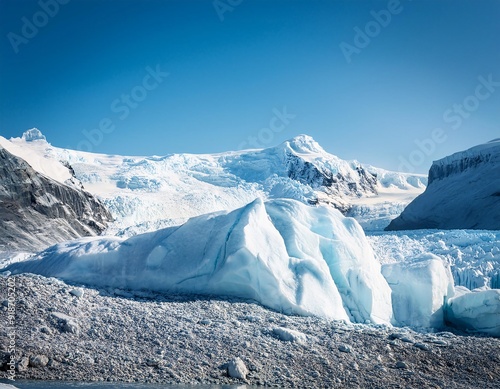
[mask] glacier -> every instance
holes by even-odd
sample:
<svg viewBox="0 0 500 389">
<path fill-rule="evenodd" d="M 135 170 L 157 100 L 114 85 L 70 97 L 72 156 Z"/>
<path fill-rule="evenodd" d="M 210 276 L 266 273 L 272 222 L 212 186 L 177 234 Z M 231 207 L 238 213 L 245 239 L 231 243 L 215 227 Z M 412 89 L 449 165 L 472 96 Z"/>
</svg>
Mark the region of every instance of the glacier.
<svg viewBox="0 0 500 389">
<path fill-rule="evenodd" d="M 414 200 L 426 188 L 426 177 L 387 171 L 354 161 L 345 161 L 328 153 L 308 135 L 301 135 L 271 148 L 214 154 L 174 154 L 163 156 L 138 157 L 95 154 L 53 147 L 37 129 L 31 129 L 20 138 L 8 140 L 0 136 L 0 147 L 27 162 L 34 172 L 61 185 L 88 191 L 102 200 L 115 219 L 102 236 L 61 243 L 43 251 L 31 258 L 25 253 L 0 253 L 0 264 L 13 273 L 30 272 L 96 287 L 236 297 L 256 301 L 267 307 L 287 314 L 310 315 L 350 322 L 442 329 L 447 324 L 470 331 L 484 332 L 497 336 L 498 302 L 496 289 L 500 284 L 500 232 L 475 230 L 377 232 L 389 224 L 411 202 L 417 203 L 438 187 L 445 188 L 449 179 L 464 186 L 469 178 L 482 176 L 478 169 L 495 166 L 495 142 L 455 155 L 433 165 L 425 194 Z M 490 180 L 495 186 L 497 176 L 493 168 Z M 473 193 L 482 194 L 481 186 Z"/>
<path fill-rule="evenodd" d="M 403 264 L 421 256 L 430 255 L 438 257 L 446 263 L 449 267 L 453 277 L 455 285 L 465 287 L 471 290 L 479 288 L 485 288 L 500 289 L 500 231 L 460 230 L 446 230 L 442 231 L 430 230 L 413 230 L 409 231 L 379 232 L 375 231 L 366 234 L 374 250 L 377 260 L 383 265 L 397 263 Z"/>
<path fill-rule="evenodd" d="M 268 200 L 256 199 L 245 206 L 232 211 L 220 211 L 191 218 L 182 224 L 126 238 L 115 236 L 83 238 L 55 245 L 27 260 L 9 264 L 2 270 L 3 274 L 32 273 L 61 279 L 69 283 L 87 285 L 98 288 L 196 295 L 221 296 L 252 300 L 281 313 L 320 317 L 348 322 L 403 326 L 424 329 L 442 329 L 449 325 L 465 330 L 498 335 L 499 290 L 485 288 L 471 291 L 461 286 L 455 287 L 450 264 L 443 257 L 427 252 L 418 252 L 418 243 L 404 238 L 399 242 L 394 238 L 378 241 L 376 253 L 356 219 L 345 217 L 337 210 L 325 205 L 310 206 L 291 199 Z M 408 246 L 408 255 L 399 259 L 381 259 L 381 253 L 392 247 L 397 251 L 397 244 Z"/>
<path fill-rule="evenodd" d="M 391 289 L 382 275 L 380 265 L 376 260 L 360 226 L 354 219 L 343 217 L 339 211 L 327 206 L 310 207 L 294 200 L 284 199 L 265 202 L 259 198 L 247 205 L 231 212 L 222 211 L 193 218 L 181 225 L 124 239 L 116 237 L 86 238 L 56 245 L 40 253 L 32 260 L 12 264 L 5 269 L 13 274 L 29 272 L 73 282 L 99 286 L 138 290 L 143 289 L 166 292 L 230 296 L 254 300 L 272 309 L 289 314 L 312 315 L 347 321 L 391 324 L 392 318 Z"/>
<path fill-rule="evenodd" d="M 458 292 L 455 297 L 451 298 L 447 304 L 445 313 L 447 322 L 459 328 L 462 328 L 472 332 L 479 332 L 488 334 L 496 337 L 500 337 L 500 289 L 481 289 L 470 291 L 465 288 L 457 288 Z"/>
<path fill-rule="evenodd" d="M 235 151 L 216 154 L 173 154 L 162 156 L 128 156 L 97 154 L 55 147 L 50 144 L 39 130 L 33 128 L 18 138 L 7 139 L 0 137 L 0 143 L 13 154 L 25 159 L 34 169 L 60 182 L 71 179 L 102 200 L 115 220 L 108 228 L 107 235 L 148 232 L 162 226 L 182 223 L 191 217 L 215 211 L 237 209 L 259 197 L 265 199 L 291 198 L 306 204 L 328 204 L 355 218 L 369 229 L 382 229 L 412 200 L 424 190 L 427 182 L 425 175 L 392 172 L 355 161 L 345 161 L 327 152 L 311 136 L 299 135 L 276 146 L 263 149 Z"/>
<path fill-rule="evenodd" d="M 401 325 L 424 328 L 443 328 L 445 321 L 445 312 L 447 300 L 454 296 L 454 282 L 449 267 L 438 257 L 431 254 L 424 254 L 403 263 L 397 263 L 387 264 L 382 267 L 382 272 L 392 290 L 392 304 L 396 321 Z"/>
</svg>

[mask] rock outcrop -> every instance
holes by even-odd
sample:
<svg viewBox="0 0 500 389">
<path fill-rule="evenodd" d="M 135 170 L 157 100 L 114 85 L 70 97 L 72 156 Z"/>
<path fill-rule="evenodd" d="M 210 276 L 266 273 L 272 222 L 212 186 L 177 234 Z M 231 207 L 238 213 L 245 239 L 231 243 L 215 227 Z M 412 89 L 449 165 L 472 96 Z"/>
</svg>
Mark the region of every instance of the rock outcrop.
<svg viewBox="0 0 500 389">
<path fill-rule="evenodd" d="M 495 230 L 500 229 L 500 138 L 490 142 L 450 156 L 434 162 L 429 172 L 428 186 L 424 193 L 407 206 L 401 215 L 390 223 L 386 230 L 439 229 L 486 229 Z"/>
<path fill-rule="evenodd" d="M 0 145 L 0 251 L 37 251 L 59 242 L 85 236 L 97 235 L 103 231 L 107 223 L 113 219 L 110 214 L 100 201 L 87 192 L 56 181 L 36 171 L 24 160 L 12 154 Z"/>
</svg>

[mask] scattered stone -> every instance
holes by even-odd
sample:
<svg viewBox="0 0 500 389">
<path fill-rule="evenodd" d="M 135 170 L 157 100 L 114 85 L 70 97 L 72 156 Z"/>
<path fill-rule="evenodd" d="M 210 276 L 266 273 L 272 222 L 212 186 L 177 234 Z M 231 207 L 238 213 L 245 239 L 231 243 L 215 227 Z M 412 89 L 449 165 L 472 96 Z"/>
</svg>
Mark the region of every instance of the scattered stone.
<svg viewBox="0 0 500 389">
<path fill-rule="evenodd" d="M 253 315 L 246 315 L 243 319 L 250 322 L 258 322 L 260 321 L 260 317 Z"/>
<path fill-rule="evenodd" d="M 318 378 L 322 375 L 317 371 L 315 370 L 311 372 L 310 375 L 313 378 Z"/>
<path fill-rule="evenodd" d="M 41 276 L 19 275 L 16 279 L 18 299 L 29 302 L 33 309 L 16 304 L 15 365 L 22 370 L 16 373 L 16 379 L 41 380 L 89 381 L 150 382 L 165 386 L 194 383 L 204 386 L 224 387 L 238 382 L 242 385 L 289 388 L 294 387 L 438 387 L 462 388 L 469 387 L 494 388 L 500 375 L 500 339 L 488 337 L 417 332 L 411 328 L 381 327 L 361 324 L 351 325 L 316 318 L 292 316 L 269 310 L 257 304 L 235 300 L 231 303 L 222 298 L 194 297 L 171 294 L 154 296 L 147 300 L 127 299 L 85 291 L 83 299 L 72 298 L 68 291 L 76 287 L 50 281 Z M 281 340 L 274 328 L 297 332 L 308 339 L 305 345 Z M 8 345 L 10 341 L 5 316 L 0 315 L 0 344 Z M 232 360 L 232 370 L 241 370 L 238 379 L 230 376 L 228 362 L 233 356 L 241 359 L 246 371 Z M 63 332 L 65 323 L 76 323 L 80 329 L 78 336 Z M 49 360 L 45 367 L 34 368 L 33 356 L 45 355 Z M 10 354 L 0 351 L 0 368 L 9 370 Z M 416 343 L 424 343 L 431 352 L 420 351 Z M 337 348 L 347 345 L 352 354 L 344 354 Z M 256 324 L 242 318 L 249 316 L 260 317 Z M 0 288 L 0 302 L 7 298 L 5 289 Z M 413 338 L 414 343 L 403 343 L 401 337 Z M 210 320 L 210 327 L 205 327 L 201 320 Z M 389 346 L 389 337 L 398 346 Z M 449 347 L 438 347 L 445 340 Z"/>
<path fill-rule="evenodd" d="M 378 364 L 373 367 L 375 368 L 373 369 L 378 370 L 382 372 L 387 372 L 387 370 L 383 365 L 379 364 Z"/>
<path fill-rule="evenodd" d="M 199 323 L 203 325 L 209 325 L 213 322 L 211 320 L 207 319 L 202 319 Z"/>
<path fill-rule="evenodd" d="M 156 359 L 152 359 L 148 358 L 145 362 L 147 366 L 154 367 L 158 367 L 160 363 L 161 362 Z"/>
<path fill-rule="evenodd" d="M 305 343 L 307 339 L 307 337 L 305 334 L 298 331 L 282 327 L 277 327 L 273 329 L 273 334 L 277 336 L 280 340 L 285 341 L 294 342 Z"/>
<path fill-rule="evenodd" d="M 29 358 L 29 366 L 37 368 L 42 367 L 44 367 L 48 364 L 49 360 L 47 356 L 43 355 L 36 355 Z"/>
<path fill-rule="evenodd" d="M 52 331 L 46 326 L 44 326 L 40 328 L 40 332 L 45 333 L 43 334 L 48 334 L 48 335 L 52 334 Z"/>
<path fill-rule="evenodd" d="M 338 350 L 345 353 L 350 353 L 352 352 L 352 348 L 348 345 L 344 344 L 342 344 L 338 346 Z"/>
<path fill-rule="evenodd" d="M 52 312 L 52 316 L 57 319 L 58 323 L 60 324 L 61 328 L 62 331 L 67 333 L 78 334 L 79 332 L 79 327 L 77 322 L 75 318 L 71 317 L 60 312 Z"/>
<path fill-rule="evenodd" d="M 249 372 L 244 362 L 238 357 L 237 357 L 233 359 L 227 364 L 227 370 L 229 377 L 245 380 Z"/>
<path fill-rule="evenodd" d="M 426 340 L 428 342 L 438 346 L 444 346 L 442 347 L 448 346 L 448 343 L 446 341 L 438 339 L 431 339 L 433 338 Z"/>
<path fill-rule="evenodd" d="M 29 365 L 29 361 L 30 362 L 28 357 L 22 357 L 18 362 L 16 367 L 19 372 L 23 371 L 27 369 Z"/>
<path fill-rule="evenodd" d="M 407 369 L 408 367 L 406 363 L 402 361 L 397 361 L 395 367 L 399 369 Z"/>
<path fill-rule="evenodd" d="M 78 298 L 80 298 L 82 297 L 84 293 L 83 289 L 79 288 L 76 288 L 71 290 L 70 289 L 69 293 L 74 296 Z"/>
<path fill-rule="evenodd" d="M 415 343 L 414 346 L 415 347 L 424 351 L 428 351 L 431 349 L 428 346 L 422 343 Z"/>
</svg>

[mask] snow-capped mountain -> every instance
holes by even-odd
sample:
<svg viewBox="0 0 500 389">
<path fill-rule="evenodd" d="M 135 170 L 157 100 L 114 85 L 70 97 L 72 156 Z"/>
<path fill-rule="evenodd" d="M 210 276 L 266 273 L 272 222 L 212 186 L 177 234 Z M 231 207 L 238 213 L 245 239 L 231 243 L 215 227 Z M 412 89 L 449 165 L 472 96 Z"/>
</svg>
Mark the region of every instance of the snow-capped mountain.
<svg viewBox="0 0 500 389">
<path fill-rule="evenodd" d="M 457 153 L 434 162 L 429 172 L 429 183 L 425 192 L 409 204 L 401 215 L 390 223 L 386 230 L 402 230 L 431 228 L 444 229 L 500 229 L 500 138 L 487 143 L 477 146 L 465 151 Z"/>
<path fill-rule="evenodd" d="M 90 194 L 74 187 L 74 181 L 68 181 L 69 185 L 58 182 L 36 171 L 24 160 L 12 154 L 0 145 L 0 251 L 36 251 L 58 242 L 85 236 L 97 235 L 101 233 L 112 218 L 104 206 Z"/>
<path fill-rule="evenodd" d="M 398 261 L 389 260 L 381 266 L 359 224 L 341 213 L 353 213 L 357 205 L 359 214 L 374 224 L 390 215 L 395 200 L 422 190 L 424 180 L 419 176 L 385 171 L 353 161 L 347 162 L 327 153 L 310 137 L 303 135 L 268 149 L 200 155 L 177 154 L 160 157 L 129 157 L 94 154 L 56 148 L 50 145 L 39 131 L 31 130 L 21 138 L 10 140 L 1 139 L 8 161 L 14 161 L 38 181 L 48 180 L 47 189 L 28 188 L 27 193 L 35 193 L 35 202 L 53 208 L 52 187 L 64 187 L 83 195 L 82 185 L 102 198 L 119 220 L 107 234 L 115 236 L 83 238 L 53 246 L 27 261 L 9 264 L 4 274 L 30 272 L 97 287 L 230 296 L 254 300 L 277 311 L 351 321 L 442 328 L 446 322 L 459 327 L 499 335 L 500 290 L 469 291 L 464 288 L 456 296 L 450 263 L 438 256 L 427 252 Z M 66 196 L 72 206 L 82 203 L 78 199 Z M 26 179 L 15 176 L 13 187 Z M 5 150 L 25 156 L 27 162 Z M 5 172 L 20 170 L 8 165 Z M 495 275 L 488 273 L 493 286 Z M 92 209 L 99 215 L 106 210 Z"/>
<path fill-rule="evenodd" d="M 191 217 L 214 211 L 235 209 L 251 202 L 256 198 L 270 199 L 283 198 L 294 199 L 306 204 L 328 204 L 358 219 L 368 228 L 383 228 L 401 211 L 403 207 L 424 190 L 426 183 L 425 176 L 392 172 L 362 164 L 356 161 L 345 161 L 323 150 L 320 145 L 307 135 L 300 135 L 275 147 L 216 154 L 173 154 L 165 156 L 136 157 L 96 154 L 58 148 L 49 144 L 38 130 L 31 130 L 22 137 L 2 141 L 21 154 L 28 154 L 31 159 L 40 159 L 61 165 L 61 161 L 72 168 L 76 177 L 87 190 L 101 199 L 117 221 L 107 231 L 128 236 L 181 223 Z"/>
</svg>

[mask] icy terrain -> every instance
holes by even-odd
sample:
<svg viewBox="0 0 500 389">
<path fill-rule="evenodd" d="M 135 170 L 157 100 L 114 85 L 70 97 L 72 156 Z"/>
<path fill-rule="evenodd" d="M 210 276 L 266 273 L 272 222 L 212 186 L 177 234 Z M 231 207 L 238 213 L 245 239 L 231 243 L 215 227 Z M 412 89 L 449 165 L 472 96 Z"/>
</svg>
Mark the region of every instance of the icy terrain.
<svg viewBox="0 0 500 389">
<path fill-rule="evenodd" d="M 496 230 L 500 229 L 500 140 L 496 139 L 490 142 L 450 156 L 434 162 L 429 172 L 428 186 L 424 193 L 407 206 L 403 213 L 388 226 L 387 230 L 403 230 L 433 228 L 438 229 L 487 229 Z"/>
<path fill-rule="evenodd" d="M 500 231 L 452 230 L 448 231 L 420 230 L 418 231 L 384 232 L 374 232 L 367 236 L 375 252 L 376 257 L 382 264 L 405 263 L 411 259 L 430 254 L 438 256 L 450 265 L 455 284 L 471 289 L 486 287 L 500 289 Z"/>
<path fill-rule="evenodd" d="M 430 253 L 420 241 L 403 236 L 385 234 L 370 237 L 377 250 L 378 262 L 361 228 L 354 219 L 342 216 L 340 212 L 328 206 L 311 207 L 294 200 L 271 200 L 265 203 L 258 199 L 246 206 L 230 212 L 219 212 L 193 218 L 181 225 L 124 239 L 118 237 L 86 238 L 54 246 L 39 254 L 32 260 L 13 263 L 5 269 L 6 274 L 33 273 L 98 287 L 113 287 L 132 290 L 149 290 L 158 292 L 229 296 L 254 300 L 269 308 L 288 314 L 309 315 L 361 323 L 370 322 L 422 328 L 444 328 L 447 323 L 469 331 L 483 331 L 500 337 L 500 297 L 491 292 L 486 299 L 464 288 L 461 292 L 465 297 L 455 295 L 451 266 L 456 274 L 461 274 L 444 254 L 446 247 L 443 234 L 438 241 L 441 256 Z M 489 308 L 485 311 L 483 304 L 487 299 Z M 486 268 L 499 268 L 489 263 Z M 401 245 L 411 252 L 405 253 Z M 494 250 L 499 248 L 493 243 Z"/>
<path fill-rule="evenodd" d="M 457 292 L 455 296 L 449 300 L 446 311 L 446 320 L 455 326 L 500 337 L 500 289 L 493 289 L 475 290 L 470 292 L 465 288 L 457 288 Z"/>
<path fill-rule="evenodd" d="M 126 240 L 115 237 L 85 239 L 57 245 L 39 254 L 34 260 L 12 264 L 7 270 L 13 273 L 29 272 L 90 285 L 139 290 L 143 289 L 164 292 L 219 295 L 253 299 L 274 310 L 290 314 L 314 315 L 326 318 L 359 322 L 392 323 L 391 291 L 380 270 L 380 265 L 376 260 L 360 226 L 352 219 L 343 217 L 340 212 L 328 206 L 312 207 L 293 200 L 273 200 L 266 203 L 258 199 L 244 207 L 228 213 L 223 212 L 192 218 L 183 225 L 135 236 Z"/>
<path fill-rule="evenodd" d="M 427 181 L 425 176 L 391 172 L 354 161 L 345 161 L 323 150 L 320 145 L 307 135 L 300 135 L 275 147 L 265 149 L 213 154 L 173 154 L 165 156 L 138 157 L 95 154 L 54 147 L 47 142 L 39 131 L 34 129 L 31 134 L 9 140 L 0 137 L 1 144 L 14 154 L 26 159 L 33 167 L 58 180 L 67 179 L 69 173 L 62 168 L 69 166 L 88 191 L 102 199 L 116 220 L 107 233 L 127 236 L 185 222 L 187 218 L 219 210 L 234 210 L 258 198 L 268 199 L 291 198 L 307 204 L 324 203 L 332 205 L 356 218 L 370 228 L 382 229 L 400 213 L 404 206 L 424 190 Z"/>
<path fill-rule="evenodd" d="M 382 264 L 382 271 L 393 291 L 393 310 L 396 322 L 413 326 L 432 326 L 443 321 L 449 325 L 475 332 L 484 332 L 500 338 L 500 231 L 454 230 L 446 231 L 423 230 L 386 233 L 375 232 L 367 237 L 375 251 L 375 256 Z M 447 292 L 452 285 L 456 285 L 454 293 Z M 444 298 L 446 303 L 442 304 Z"/>
</svg>

